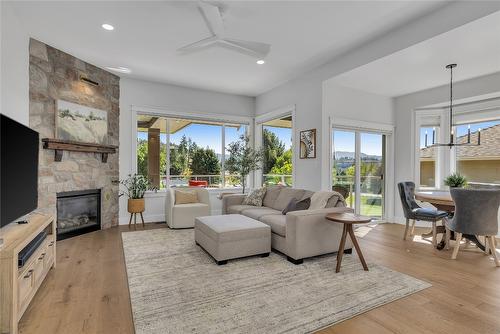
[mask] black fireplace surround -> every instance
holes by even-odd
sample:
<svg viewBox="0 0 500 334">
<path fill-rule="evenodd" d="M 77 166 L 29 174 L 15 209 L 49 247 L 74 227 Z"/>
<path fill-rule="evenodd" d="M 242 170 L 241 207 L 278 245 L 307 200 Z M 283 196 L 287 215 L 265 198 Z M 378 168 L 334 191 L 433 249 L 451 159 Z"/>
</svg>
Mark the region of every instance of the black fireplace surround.
<svg viewBox="0 0 500 334">
<path fill-rule="evenodd" d="M 76 191 L 57 193 L 57 240 L 61 240 L 101 229 L 101 189 L 93 189 L 91 190 Z"/>
</svg>

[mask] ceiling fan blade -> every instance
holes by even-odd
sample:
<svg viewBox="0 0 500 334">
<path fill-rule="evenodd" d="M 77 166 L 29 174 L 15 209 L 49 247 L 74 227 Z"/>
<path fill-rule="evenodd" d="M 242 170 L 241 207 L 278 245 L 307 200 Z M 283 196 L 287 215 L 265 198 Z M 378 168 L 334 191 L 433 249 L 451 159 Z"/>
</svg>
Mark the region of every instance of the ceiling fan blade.
<svg viewBox="0 0 500 334">
<path fill-rule="evenodd" d="M 180 48 L 176 51 L 185 52 L 191 52 L 196 51 L 200 49 L 208 47 L 216 43 L 217 43 L 218 39 L 216 36 L 212 36 L 190 44 Z"/>
<path fill-rule="evenodd" d="M 208 27 L 212 34 L 221 37 L 224 33 L 224 24 L 220 10 L 218 6 L 208 3 L 201 1 L 198 2 L 198 7 Z"/>
<path fill-rule="evenodd" d="M 264 43 L 251 41 L 247 41 L 234 39 L 225 38 L 218 41 L 220 44 L 234 49 L 240 52 L 248 54 L 252 56 L 265 57 L 270 51 L 271 45 Z"/>
</svg>

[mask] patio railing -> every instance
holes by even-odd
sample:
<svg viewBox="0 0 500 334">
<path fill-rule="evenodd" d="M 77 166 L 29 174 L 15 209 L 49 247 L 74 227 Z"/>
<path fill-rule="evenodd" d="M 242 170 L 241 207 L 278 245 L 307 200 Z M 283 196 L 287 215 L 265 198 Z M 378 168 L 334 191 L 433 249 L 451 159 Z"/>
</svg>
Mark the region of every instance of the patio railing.
<svg viewBox="0 0 500 334">
<path fill-rule="evenodd" d="M 216 174 L 214 175 L 170 175 L 168 178 L 165 174 L 161 176 L 161 188 L 167 188 L 167 186 L 174 187 L 185 187 L 189 186 L 189 181 L 206 181 L 209 188 L 221 188 L 223 187 L 228 188 L 235 187 L 233 188 L 241 187 L 241 183 L 239 175 L 234 174 L 230 174 L 224 175 Z"/>
<path fill-rule="evenodd" d="M 370 175 L 368 176 L 361 176 L 361 194 L 362 200 L 367 201 L 366 205 L 372 205 L 381 206 L 383 184 L 383 180 L 381 176 Z M 355 183 L 355 177 L 347 175 L 334 175 L 332 180 L 333 186 L 341 186 L 346 188 L 347 193 L 346 200 L 351 208 L 353 207 L 355 200 L 354 198 L 356 186 Z"/>
<path fill-rule="evenodd" d="M 293 181 L 292 175 L 278 174 L 263 174 L 263 184 L 266 185 L 276 185 L 278 184 L 286 186 L 292 186 L 292 179 Z"/>
</svg>

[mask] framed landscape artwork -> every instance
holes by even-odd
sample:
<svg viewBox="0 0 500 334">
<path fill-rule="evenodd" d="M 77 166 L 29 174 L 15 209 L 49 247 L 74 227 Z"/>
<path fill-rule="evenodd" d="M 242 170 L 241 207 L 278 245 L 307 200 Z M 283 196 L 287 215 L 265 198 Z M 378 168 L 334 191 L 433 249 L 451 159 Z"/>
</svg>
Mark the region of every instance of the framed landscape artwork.
<svg viewBox="0 0 500 334">
<path fill-rule="evenodd" d="M 300 150 L 299 155 L 301 159 L 309 159 L 316 158 L 316 129 L 311 129 L 309 130 L 301 131 L 300 134 Z"/>
<path fill-rule="evenodd" d="M 57 139 L 67 140 L 86 143 L 107 144 L 108 121 L 107 116 L 107 112 L 102 110 L 80 105 L 58 99 L 56 107 L 57 111 L 55 124 L 56 126 L 56 135 Z"/>
</svg>

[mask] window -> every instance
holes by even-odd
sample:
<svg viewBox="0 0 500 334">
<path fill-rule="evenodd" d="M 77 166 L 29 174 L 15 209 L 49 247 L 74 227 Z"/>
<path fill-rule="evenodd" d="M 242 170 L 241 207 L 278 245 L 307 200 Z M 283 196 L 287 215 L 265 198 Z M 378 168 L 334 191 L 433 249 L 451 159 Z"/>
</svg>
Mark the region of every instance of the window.
<svg viewBox="0 0 500 334">
<path fill-rule="evenodd" d="M 287 186 L 292 186 L 293 159 L 292 136 L 292 115 L 287 116 L 275 119 L 262 123 L 262 146 L 264 151 L 263 172 L 263 185 L 272 185 L 279 184 Z"/>
<path fill-rule="evenodd" d="M 500 184 L 500 120 L 483 122 L 460 125 L 455 126 L 457 137 L 456 141 L 459 143 L 466 143 L 470 137 L 470 143 L 477 143 L 479 135 L 481 146 L 457 146 L 455 151 L 456 167 L 457 172 L 465 176 L 471 186 L 479 185 L 477 186 L 496 184 Z"/>
<path fill-rule="evenodd" d="M 224 171 L 224 163 L 227 153 L 225 148 L 230 142 L 238 140 L 240 136 L 247 133 L 247 126 L 243 124 L 236 124 L 206 120 L 179 118 L 169 118 L 147 115 L 138 115 L 137 134 L 137 171 L 146 177 L 159 189 L 170 187 L 201 186 L 213 188 L 232 187 L 239 187 L 238 175 L 230 175 Z"/>
<path fill-rule="evenodd" d="M 332 132 L 332 190 L 337 191 L 343 195 L 346 201 L 348 207 L 352 208 L 358 213 L 376 218 L 381 218 L 384 216 L 385 186 L 384 178 L 386 149 L 385 150 L 386 135 L 382 133 L 360 131 L 353 129 L 338 129 L 334 128 Z"/>
<path fill-rule="evenodd" d="M 482 188 L 500 187 L 500 115 L 496 100 L 483 106 L 484 101 L 473 104 L 455 105 L 452 132 L 455 143 L 462 144 L 470 143 L 473 145 L 457 145 L 450 148 L 445 146 L 435 147 L 430 147 L 433 142 L 448 143 L 450 139 L 449 118 L 449 111 L 447 107 L 440 110 L 423 110 L 417 111 L 415 122 L 416 130 L 416 182 L 420 188 L 430 187 L 431 188 L 446 189 L 443 180 L 453 172 L 458 172 L 466 177 L 471 187 Z M 480 139 L 480 146 L 475 145 Z"/>
<path fill-rule="evenodd" d="M 247 135 L 247 127 L 243 125 L 239 124 L 225 124 L 225 131 L 224 135 L 225 139 L 226 147 L 224 158 L 224 162 L 229 155 L 229 153 L 227 150 L 228 144 L 235 141 L 239 140 L 242 136 Z M 228 172 L 224 172 L 224 183 L 226 188 L 235 187 L 241 187 L 241 179 L 236 175 L 232 175 Z"/>
<path fill-rule="evenodd" d="M 355 191 L 356 155 L 356 135 L 354 131 L 340 130 L 334 129 L 332 133 L 333 146 L 332 159 L 333 157 L 332 172 L 332 190 L 333 190 L 343 193 L 348 207 L 355 208 Z"/>
<path fill-rule="evenodd" d="M 433 127 L 425 126 L 420 128 L 419 135 L 419 149 L 420 147 L 419 156 L 420 180 L 419 188 L 432 188 L 436 187 L 436 179 L 437 157 L 437 147 L 428 147 L 438 141 L 437 131 L 438 127 Z"/>
</svg>

